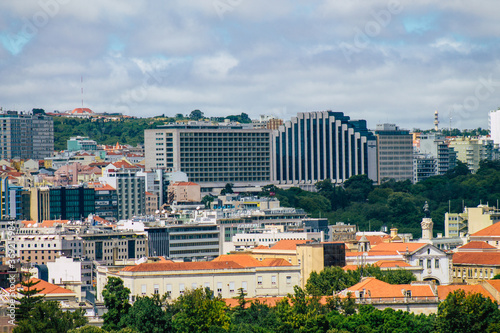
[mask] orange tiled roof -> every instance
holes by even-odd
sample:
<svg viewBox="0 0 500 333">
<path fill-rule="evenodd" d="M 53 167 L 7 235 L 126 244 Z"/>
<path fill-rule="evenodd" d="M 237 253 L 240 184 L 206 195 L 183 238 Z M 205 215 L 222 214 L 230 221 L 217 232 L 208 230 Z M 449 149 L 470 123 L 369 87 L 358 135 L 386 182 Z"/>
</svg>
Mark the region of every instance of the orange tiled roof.
<svg viewBox="0 0 500 333">
<path fill-rule="evenodd" d="M 33 287 L 39 290 L 40 290 L 39 295 L 61 294 L 66 294 L 75 293 L 72 291 L 64 288 L 47 282 L 36 278 L 32 278 L 28 281 L 35 281 L 33 282 L 40 281 Z M 26 291 L 28 289 L 27 287 L 23 287 L 20 283 L 16 285 L 16 290 L 22 288 Z"/>
<path fill-rule="evenodd" d="M 483 241 L 472 241 L 460 247 L 458 248 L 460 249 L 495 249 L 495 247 Z"/>
<path fill-rule="evenodd" d="M 92 114 L 94 113 L 91 109 L 87 108 L 75 108 L 69 113 L 74 114 Z"/>
<path fill-rule="evenodd" d="M 388 235 L 380 236 L 374 235 L 376 236 L 367 236 L 365 235 L 366 238 L 369 242 L 372 247 L 379 244 L 384 242 L 384 240 L 389 240 L 391 237 Z M 358 240 L 358 241 L 364 236 L 356 236 L 356 240 Z"/>
<path fill-rule="evenodd" d="M 489 284 L 495 289 L 500 292 L 500 280 L 496 279 L 497 280 L 490 279 L 492 280 L 486 280 L 485 282 Z"/>
<path fill-rule="evenodd" d="M 484 296 L 489 298 L 494 301 L 496 300 L 494 298 L 483 286 L 479 285 L 449 285 L 443 286 L 445 285 L 439 285 L 438 287 L 437 285 L 438 296 L 440 300 L 445 300 L 448 295 L 449 294 L 457 290 L 461 289 L 465 291 L 467 293 L 479 293 Z"/>
<path fill-rule="evenodd" d="M 115 188 L 108 184 L 103 184 L 105 185 L 102 185 L 98 187 L 94 187 L 94 190 L 97 191 L 113 190 L 117 190 Z"/>
<path fill-rule="evenodd" d="M 407 251 L 412 252 L 417 250 L 421 248 L 426 245 L 428 244 L 426 243 L 415 243 L 409 242 L 411 243 L 382 243 L 370 249 L 370 252 L 379 252 L 396 251 L 402 253 Z"/>
<path fill-rule="evenodd" d="M 362 291 L 364 290 L 372 298 L 404 297 L 403 290 L 411 290 L 412 294 L 412 297 L 433 297 L 435 296 L 430 285 L 410 285 L 406 284 L 400 285 L 392 285 L 382 281 L 378 280 L 373 277 L 369 277 L 364 279 L 357 284 L 351 287 L 346 289 L 349 292 Z"/>
<path fill-rule="evenodd" d="M 496 223 L 479 231 L 473 234 L 471 234 L 471 237 L 482 236 L 500 236 L 500 223 Z"/>
<path fill-rule="evenodd" d="M 111 222 L 101 217 L 96 215 L 96 216 L 93 217 L 94 221 L 98 222 L 102 224 L 106 224 L 104 225 L 111 223 Z"/>
<path fill-rule="evenodd" d="M 361 256 L 365 254 L 369 256 L 399 256 L 402 254 L 398 251 L 377 251 L 373 252 L 372 251 L 368 252 L 346 252 L 346 257 L 354 257 Z"/>
<path fill-rule="evenodd" d="M 212 262 L 220 262 L 231 261 L 236 263 L 242 266 L 243 267 L 259 267 L 263 266 L 261 262 L 250 255 L 246 254 L 231 254 L 227 255 L 221 255 L 213 260 Z"/>
<path fill-rule="evenodd" d="M 261 262 L 263 267 L 270 267 L 287 266 L 291 266 L 293 265 L 284 259 L 280 258 L 268 258 L 266 259 L 265 259 Z"/>
<path fill-rule="evenodd" d="M 122 160 L 123 161 L 120 161 L 112 163 L 113 166 L 120 169 L 121 168 L 126 168 L 124 169 L 131 168 L 136 168 L 135 166 L 131 164 L 126 161 Z"/>
<path fill-rule="evenodd" d="M 271 247 L 272 250 L 296 250 L 298 244 L 303 244 L 311 241 L 309 240 L 280 240 Z"/>
<path fill-rule="evenodd" d="M 397 268 L 408 267 L 412 267 L 411 265 L 401 260 L 379 260 L 372 265 L 375 266 L 382 268 Z M 361 265 L 347 265 L 343 267 L 343 271 L 354 270 L 358 269 Z"/>
<path fill-rule="evenodd" d="M 135 272 L 150 272 L 177 271 L 200 270 L 209 270 L 228 269 L 232 269 L 245 268 L 237 263 L 233 261 L 212 261 L 210 262 L 170 262 L 148 263 L 144 263 L 134 266 L 125 267 L 120 271 Z"/>
<path fill-rule="evenodd" d="M 269 247 L 264 245 L 260 245 L 258 246 L 253 248 L 256 249 L 269 249 Z"/>
<path fill-rule="evenodd" d="M 38 223 L 37 226 L 40 227 L 52 227 L 56 224 L 66 224 L 71 221 L 69 220 L 45 220 L 41 223 Z M 34 221 L 29 221 L 25 220 L 20 222 L 24 224 L 24 227 L 28 227 L 30 226 L 32 227 L 38 222 Z"/>
<path fill-rule="evenodd" d="M 493 266 L 500 266 L 500 252 L 458 252 L 453 255 L 453 263 L 456 264 L 486 265 Z"/>
</svg>

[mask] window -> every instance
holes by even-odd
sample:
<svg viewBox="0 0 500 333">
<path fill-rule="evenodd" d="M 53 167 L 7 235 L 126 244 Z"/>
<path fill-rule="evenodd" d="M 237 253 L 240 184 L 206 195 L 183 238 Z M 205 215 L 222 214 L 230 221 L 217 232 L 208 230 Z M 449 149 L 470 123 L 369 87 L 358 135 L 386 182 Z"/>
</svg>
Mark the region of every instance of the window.
<svg viewBox="0 0 500 333">
<path fill-rule="evenodd" d="M 258 285 L 262 285 L 262 280 L 263 282 L 262 276 L 258 276 L 257 279 L 257 283 Z"/>
<path fill-rule="evenodd" d="M 147 290 L 147 286 L 144 284 L 142 285 L 141 286 L 141 291 L 142 295 L 146 295 Z"/>
<path fill-rule="evenodd" d="M 204 288 L 210 288 L 210 283 L 209 282 L 205 282 L 204 284 Z"/>
<path fill-rule="evenodd" d="M 229 291 L 230 293 L 234 293 L 235 291 L 235 284 L 234 282 L 230 282 L 229 285 Z"/>
<path fill-rule="evenodd" d="M 291 284 L 292 280 L 292 277 L 290 276 L 286 276 L 286 282 L 287 284 Z"/>
<path fill-rule="evenodd" d="M 419 259 L 419 266 L 424 267 L 424 260 L 423 259 Z"/>
<path fill-rule="evenodd" d="M 432 260 L 431 259 L 427 259 L 427 268 L 430 269 L 431 267 L 431 262 Z"/>
<path fill-rule="evenodd" d="M 245 281 L 242 282 L 242 287 L 241 287 L 245 293 L 246 291 L 247 293 L 247 282 Z"/>
<path fill-rule="evenodd" d="M 172 286 L 171 284 L 167 284 L 166 286 L 166 290 L 167 298 L 171 298 L 172 290 Z"/>
<path fill-rule="evenodd" d="M 159 294 L 159 286 L 160 285 L 156 284 L 154 286 L 154 294 Z"/>
<path fill-rule="evenodd" d="M 179 291 L 180 295 L 183 295 L 185 291 L 185 286 L 182 282 L 180 285 L 179 283 Z"/>
<path fill-rule="evenodd" d="M 439 259 L 435 259 L 435 268 L 439 269 L 437 268 L 441 267 L 439 265 Z"/>
<path fill-rule="evenodd" d="M 220 294 L 222 293 L 222 282 L 217 282 L 217 293 Z"/>
<path fill-rule="evenodd" d="M 272 285 L 276 285 L 276 276 L 271 276 L 271 283 Z"/>
<path fill-rule="evenodd" d="M 194 289 L 198 288 L 197 287 L 197 283 L 192 283 L 192 284 L 191 288 Z"/>
</svg>

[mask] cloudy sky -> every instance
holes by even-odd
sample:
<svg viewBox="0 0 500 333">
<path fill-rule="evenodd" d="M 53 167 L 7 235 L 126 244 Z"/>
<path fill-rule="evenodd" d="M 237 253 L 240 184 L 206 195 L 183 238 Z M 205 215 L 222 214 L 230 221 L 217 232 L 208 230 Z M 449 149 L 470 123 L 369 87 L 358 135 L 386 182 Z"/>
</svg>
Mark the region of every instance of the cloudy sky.
<svg viewBox="0 0 500 333">
<path fill-rule="evenodd" d="M 84 105 L 97 112 L 117 112 L 142 117 L 161 115 L 189 114 L 192 109 L 200 109 L 208 116 L 223 116 L 245 112 L 253 118 L 266 114 L 288 119 L 298 112 L 321 110 L 341 111 L 353 119 L 366 119 L 370 128 L 381 122 L 395 123 L 404 128 L 432 128 L 434 110 L 439 110 L 441 127 L 448 127 L 452 116 L 452 128 L 488 128 L 488 111 L 500 107 L 500 2 L 496 0 L 465 1 L 341 0 L 180 0 L 158 1 L 132 0 L 24 0 L 0 2 L 0 106 L 5 109 L 30 110 L 35 107 L 64 111 L 81 106 L 81 79 L 83 75 Z"/>
</svg>

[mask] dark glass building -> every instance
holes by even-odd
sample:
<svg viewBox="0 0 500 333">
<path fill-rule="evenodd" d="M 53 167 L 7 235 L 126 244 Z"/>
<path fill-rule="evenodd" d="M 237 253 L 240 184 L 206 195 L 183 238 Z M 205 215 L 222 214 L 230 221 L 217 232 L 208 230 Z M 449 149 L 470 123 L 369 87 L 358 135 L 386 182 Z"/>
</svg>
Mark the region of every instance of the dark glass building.
<svg viewBox="0 0 500 333">
<path fill-rule="evenodd" d="M 95 214 L 95 192 L 93 188 L 88 188 L 81 186 L 77 187 L 60 187 L 50 188 L 49 192 L 50 212 L 50 219 L 57 220 L 55 219 L 74 220 L 81 220 L 91 214 Z"/>
</svg>

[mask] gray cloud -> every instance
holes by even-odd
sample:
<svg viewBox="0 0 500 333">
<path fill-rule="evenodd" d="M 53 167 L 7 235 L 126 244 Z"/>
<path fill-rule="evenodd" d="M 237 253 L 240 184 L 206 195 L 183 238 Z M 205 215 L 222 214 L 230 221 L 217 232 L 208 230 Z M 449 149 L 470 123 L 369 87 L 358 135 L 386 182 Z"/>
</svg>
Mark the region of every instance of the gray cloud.
<svg viewBox="0 0 500 333">
<path fill-rule="evenodd" d="M 500 5 L 497 1 L 454 2 L 374 0 L 368 4 L 362 0 L 336 1 L 321 1 L 203 0 L 156 2 L 141 1 L 118 1 L 38 0 L 0 2 L 0 107 L 27 110 L 40 106 L 48 110 L 68 110 L 81 105 L 80 76 L 84 77 L 85 105 L 97 112 L 118 111 L 137 116 L 185 113 L 197 108 L 212 116 L 245 112 L 256 118 L 261 114 L 272 114 L 287 119 L 299 112 L 330 109 L 341 111 L 353 118 L 366 118 L 373 129 L 378 122 L 394 122 L 405 128 L 431 128 L 434 110 L 439 110 L 442 125 L 448 127 L 448 114 L 452 111 L 452 127 L 487 127 L 487 112 L 500 106 L 499 21 L 496 16 Z"/>
</svg>

